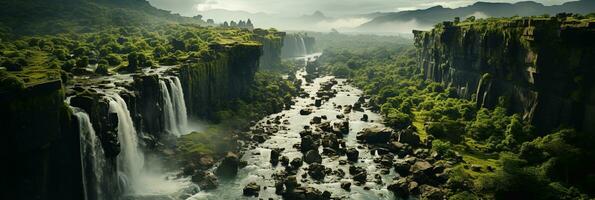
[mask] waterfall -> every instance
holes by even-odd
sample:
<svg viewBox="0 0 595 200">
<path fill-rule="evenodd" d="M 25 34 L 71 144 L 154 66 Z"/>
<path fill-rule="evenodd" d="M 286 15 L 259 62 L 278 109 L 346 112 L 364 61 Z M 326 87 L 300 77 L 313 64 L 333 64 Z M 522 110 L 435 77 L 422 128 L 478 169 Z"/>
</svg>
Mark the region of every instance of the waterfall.
<svg viewBox="0 0 595 200">
<path fill-rule="evenodd" d="M 168 88 L 164 80 L 159 80 L 160 87 L 163 99 L 164 105 L 163 104 L 166 131 L 167 130 L 170 134 L 173 134 L 177 136 L 181 134 L 177 127 L 178 125 L 171 96 Z"/>
<path fill-rule="evenodd" d="M 138 178 L 143 169 L 144 161 L 144 156 L 142 152 L 139 148 L 139 140 L 129 111 L 126 103 L 117 93 L 111 97 L 109 104 L 111 113 L 116 113 L 118 120 L 118 138 L 121 146 L 121 150 L 117 158 L 119 175 L 124 183 L 129 188 L 134 189 L 137 182 L 135 179 Z"/>
<path fill-rule="evenodd" d="M 299 43 L 300 45 L 302 55 L 300 56 L 306 56 L 308 54 L 305 44 L 304 38 L 300 36 L 299 35 L 300 41 L 302 43 Z"/>
<path fill-rule="evenodd" d="M 103 178 L 105 166 L 105 156 L 101 142 L 97 136 L 90 120 L 89 115 L 79 108 L 71 107 L 74 112 L 74 116 L 78 119 L 80 140 L 80 149 L 83 178 L 83 185 L 85 200 L 90 199 L 96 199 L 101 200 L 103 195 L 102 194 Z"/>
<path fill-rule="evenodd" d="M 181 131 L 180 134 L 185 134 L 186 132 L 188 121 L 187 113 L 187 109 L 185 103 L 184 95 L 182 87 L 179 78 L 174 76 L 175 77 L 170 77 L 170 79 L 168 79 L 170 83 L 171 89 L 171 94 L 176 113 L 178 125 L 178 129 Z"/>
</svg>

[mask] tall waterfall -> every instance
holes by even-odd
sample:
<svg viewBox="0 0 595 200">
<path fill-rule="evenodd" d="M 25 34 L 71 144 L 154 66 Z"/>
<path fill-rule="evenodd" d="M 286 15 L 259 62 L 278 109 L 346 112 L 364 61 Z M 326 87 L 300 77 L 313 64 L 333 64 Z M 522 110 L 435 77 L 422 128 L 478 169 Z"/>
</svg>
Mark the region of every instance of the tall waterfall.
<svg viewBox="0 0 595 200">
<path fill-rule="evenodd" d="M 168 132 L 177 136 L 184 134 L 187 128 L 187 111 L 185 103 L 183 91 L 181 85 L 179 78 L 175 77 L 170 77 L 166 79 L 159 81 L 164 104 L 165 127 Z"/>
<path fill-rule="evenodd" d="M 97 136 L 90 120 L 89 115 L 79 108 L 71 107 L 74 111 L 74 116 L 78 119 L 79 125 L 81 159 L 83 178 L 83 186 L 85 199 L 95 199 L 99 200 L 103 199 L 103 194 L 102 186 L 104 186 L 104 182 L 105 156 L 101 142 Z"/>
<path fill-rule="evenodd" d="M 168 88 L 164 80 L 159 80 L 159 82 L 164 104 L 163 108 L 164 110 L 165 126 L 167 131 L 171 134 L 178 135 L 180 135 L 180 132 L 177 127 L 177 123 L 176 116 L 175 114 L 171 96 Z"/>
<path fill-rule="evenodd" d="M 308 54 L 305 43 L 304 38 L 302 36 L 298 36 L 300 40 L 300 43 L 297 44 L 300 46 L 300 50 L 302 51 L 300 51 L 302 55 L 300 56 L 306 56 Z"/>
<path fill-rule="evenodd" d="M 178 123 L 180 132 L 181 131 L 186 131 L 188 123 L 187 110 L 185 103 L 185 100 L 183 91 L 181 83 L 178 77 L 170 77 L 170 79 L 169 79 L 172 90 L 171 89 L 173 99 L 173 103 L 176 110 Z M 183 135 L 186 132 L 182 132 Z"/>
<path fill-rule="evenodd" d="M 142 152 L 139 148 L 139 140 L 129 111 L 126 103 L 117 93 L 111 97 L 109 102 L 110 112 L 117 114 L 118 120 L 118 136 L 121 147 L 120 153 L 118 156 L 118 170 L 121 178 L 124 183 L 129 189 L 134 190 L 135 186 L 139 182 L 135 179 L 138 178 L 143 169 L 144 161 L 144 156 Z"/>
</svg>

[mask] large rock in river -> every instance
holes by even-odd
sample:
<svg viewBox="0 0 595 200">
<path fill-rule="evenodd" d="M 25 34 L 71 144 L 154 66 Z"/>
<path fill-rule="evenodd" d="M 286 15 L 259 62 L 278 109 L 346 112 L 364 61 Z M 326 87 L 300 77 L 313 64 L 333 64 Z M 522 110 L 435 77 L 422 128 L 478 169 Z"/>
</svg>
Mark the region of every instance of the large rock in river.
<svg viewBox="0 0 595 200">
<path fill-rule="evenodd" d="M 367 143 L 385 143 L 389 142 L 390 139 L 393 132 L 393 130 L 389 128 L 383 127 L 376 126 L 369 128 L 364 128 L 360 133 L 359 131 L 356 137 L 356 138 L 361 141 L 365 141 Z"/>
<path fill-rule="evenodd" d="M 239 163 L 239 158 L 235 153 L 229 152 L 227 154 L 217 169 L 217 175 L 221 177 L 228 178 L 236 176 L 237 174 Z"/>
</svg>

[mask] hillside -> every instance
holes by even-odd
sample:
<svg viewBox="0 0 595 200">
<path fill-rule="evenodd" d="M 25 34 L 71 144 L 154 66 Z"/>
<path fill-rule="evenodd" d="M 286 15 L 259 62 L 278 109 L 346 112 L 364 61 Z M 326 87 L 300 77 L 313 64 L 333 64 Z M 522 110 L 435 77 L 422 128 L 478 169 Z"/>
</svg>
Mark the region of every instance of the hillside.
<svg viewBox="0 0 595 200">
<path fill-rule="evenodd" d="M 382 30 L 388 25 L 394 25 L 414 21 L 420 26 L 431 26 L 434 24 L 453 19 L 457 17 L 465 18 L 470 16 L 474 16 L 479 18 L 490 17 L 511 17 L 516 15 L 523 16 L 533 16 L 547 14 L 552 15 L 563 12 L 586 14 L 595 12 L 595 1 L 589 0 L 581 0 L 579 1 L 569 2 L 559 5 L 546 6 L 542 4 L 531 1 L 520 2 L 512 4 L 510 3 L 500 3 L 478 2 L 470 6 L 457 8 L 447 8 L 440 6 L 431 7 L 427 9 L 389 13 L 377 17 L 367 23 L 360 26 L 359 29 L 370 30 Z"/>
<path fill-rule="evenodd" d="M 178 23 L 191 23 L 204 24 L 204 20 L 186 17 L 153 7 L 145 0 L 29 0 L 25 1 L 17 0 L 5 0 L 0 2 L 0 28 L 4 29 L 15 34 L 24 34 L 28 35 L 37 34 L 53 34 L 67 32 L 90 32 L 107 26 L 111 26 L 153 24 Z"/>
</svg>

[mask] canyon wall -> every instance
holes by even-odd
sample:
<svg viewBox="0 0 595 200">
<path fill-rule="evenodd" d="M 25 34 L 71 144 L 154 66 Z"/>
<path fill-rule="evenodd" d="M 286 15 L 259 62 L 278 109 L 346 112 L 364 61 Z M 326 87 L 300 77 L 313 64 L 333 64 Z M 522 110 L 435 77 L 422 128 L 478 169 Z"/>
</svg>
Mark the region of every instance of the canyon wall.
<svg viewBox="0 0 595 200">
<path fill-rule="evenodd" d="M 70 199 L 75 200 L 83 198 L 82 176 L 81 169 L 81 160 L 79 152 L 79 147 L 78 123 L 74 119 L 70 110 L 64 102 L 64 92 L 58 71 L 50 70 L 48 74 L 58 74 L 56 78 L 52 78 L 40 83 L 27 86 L 19 91 L 0 92 L 0 111 L 1 115 L 0 124 L 3 137 L 0 143 L 5 173 L 1 181 L 3 190 L 1 199 Z"/>
<path fill-rule="evenodd" d="M 281 66 L 281 59 L 282 47 L 284 46 L 283 42 L 286 35 L 285 32 L 276 32 L 272 33 L 267 30 L 257 29 L 254 30 L 255 35 L 253 39 L 261 43 L 263 47 L 263 52 L 259 62 L 260 62 L 259 66 L 261 70 L 262 69 L 271 70 L 278 69 L 283 66 Z"/>
<path fill-rule="evenodd" d="M 437 25 L 432 31 L 414 31 L 419 63 L 424 72 L 425 78 L 449 84 L 457 89 L 459 96 L 476 100 L 478 106 L 491 108 L 500 105 L 505 106 L 509 112 L 522 114 L 523 118 L 536 126 L 538 133 L 543 134 L 561 127 L 571 127 L 588 132 L 595 132 L 595 86 L 593 75 L 595 71 L 595 22 L 591 20 L 568 20 L 563 16 L 548 18 L 499 19 L 457 23 L 447 22 Z"/>
</svg>

